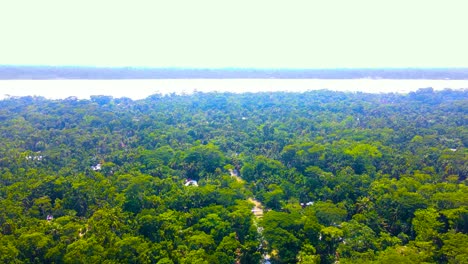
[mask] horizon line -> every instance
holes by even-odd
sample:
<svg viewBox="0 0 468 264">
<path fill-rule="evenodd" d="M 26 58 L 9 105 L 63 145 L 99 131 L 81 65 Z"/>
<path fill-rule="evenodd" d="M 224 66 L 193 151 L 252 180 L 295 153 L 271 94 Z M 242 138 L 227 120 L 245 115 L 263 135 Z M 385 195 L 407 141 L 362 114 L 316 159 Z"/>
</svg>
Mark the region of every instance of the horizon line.
<svg viewBox="0 0 468 264">
<path fill-rule="evenodd" d="M 468 69 L 468 66 L 438 66 L 430 67 L 426 66 L 422 67 L 418 66 L 397 66 L 361 67 L 239 67 L 235 66 L 213 67 L 200 67 L 178 66 L 148 66 L 128 65 L 124 66 L 122 65 L 116 66 L 94 65 L 65 64 L 61 65 L 49 64 L 0 64 L 0 67 L 39 67 L 62 68 L 80 68 L 103 69 L 156 69 L 179 70 L 357 70 L 361 69 L 370 70 L 385 69 L 398 70 L 407 69 L 412 70 L 451 69 Z"/>
</svg>

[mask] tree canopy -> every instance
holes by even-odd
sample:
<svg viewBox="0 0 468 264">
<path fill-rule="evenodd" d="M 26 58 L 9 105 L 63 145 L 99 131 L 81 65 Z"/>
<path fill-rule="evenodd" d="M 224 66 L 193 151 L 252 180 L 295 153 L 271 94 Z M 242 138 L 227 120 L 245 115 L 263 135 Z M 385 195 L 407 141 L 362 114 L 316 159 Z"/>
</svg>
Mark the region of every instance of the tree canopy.
<svg viewBox="0 0 468 264">
<path fill-rule="evenodd" d="M 411 263 L 464 263 L 468 257 L 468 128 L 468 91 L 422 89 L 408 94 L 376 94 L 315 91 L 300 93 L 197 93 L 190 95 L 154 95 L 139 101 L 95 95 L 89 100 L 49 100 L 39 97 L 12 97 L 0 101 L 0 245 L 0 262 L 14 263 L 258 263 L 265 257 L 273 263 Z"/>
</svg>

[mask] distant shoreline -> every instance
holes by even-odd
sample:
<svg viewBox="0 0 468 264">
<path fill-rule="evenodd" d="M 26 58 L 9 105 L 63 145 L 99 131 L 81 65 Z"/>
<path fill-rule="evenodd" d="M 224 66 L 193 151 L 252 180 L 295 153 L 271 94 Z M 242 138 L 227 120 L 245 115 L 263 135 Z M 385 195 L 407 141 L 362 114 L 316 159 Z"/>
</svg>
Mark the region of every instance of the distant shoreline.
<svg viewBox="0 0 468 264">
<path fill-rule="evenodd" d="M 147 80 L 143 79 L 131 80 L 81 80 L 0 80 L 0 99 L 20 96 L 40 96 L 50 99 L 65 99 L 69 97 L 75 97 L 79 99 L 88 99 L 94 95 L 112 96 L 116 98 L 126 97 L 136 100 L 143 99 L 154 94 L 190 94 L 196 92 L 216 92 L 243 93 L 266 92 L 304 92 L 316 90 L 328 90 L 342 92 L 387 93 L 399 93 L 403 94 L 415 91 L 422 88 L 432 88 L 436 90 L 450 89 L 457 90 L 468 90 L 468 80 L 406 80 L 384 79 L 157 79 Z"/>
<path fill-rule="evenodd" d="M 102 80 L 167 79 L 395 79 L 399 80 L 406 79 L 410 80 L 413 79 L 421 80 L 426 79 L 449 80 L 468 80 L 468 67 L 464 68 L 335 68 L 313 69 L 241 68 L 156 68 L 134 67 L 94 67 L 72 66 L 42 66 L 8 65 L 0 65 L 0 80 L 46 80 L 65 79 Z"/>
</svg>

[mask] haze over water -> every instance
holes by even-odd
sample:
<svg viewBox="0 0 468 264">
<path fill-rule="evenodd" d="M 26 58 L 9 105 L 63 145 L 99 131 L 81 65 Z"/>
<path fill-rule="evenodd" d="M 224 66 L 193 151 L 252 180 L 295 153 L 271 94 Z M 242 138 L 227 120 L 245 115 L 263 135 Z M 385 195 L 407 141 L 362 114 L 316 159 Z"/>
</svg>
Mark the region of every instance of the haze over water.
<svg viewBox="0 0 468 264">
<path fill-rule="evenodd" d="M 371 79 L 158 79 L 146 80 L 0 80 L 0 100 L 13 96 L 42 96 L 49 99 L 63 99 L 71 96 L 75 96 L 80 99 L 89 99 L 91 95 L 109 95 L 116 98 L 127 97 L 136 100 L 145 98 L 153 94 L 189 94 L 195 91 L 202 92 L 230 92 L 234 93 L 257 92 L 274 92 L 278 91 L 301 92 L 323 89 L 338 91 L 374 93 L 407 93 L 423 88 L 431 87 L 435 90 L 442 90 L 448 88 L 456 90 L 468 89 L 468 80 L 421 80 Z"/>
</svg>

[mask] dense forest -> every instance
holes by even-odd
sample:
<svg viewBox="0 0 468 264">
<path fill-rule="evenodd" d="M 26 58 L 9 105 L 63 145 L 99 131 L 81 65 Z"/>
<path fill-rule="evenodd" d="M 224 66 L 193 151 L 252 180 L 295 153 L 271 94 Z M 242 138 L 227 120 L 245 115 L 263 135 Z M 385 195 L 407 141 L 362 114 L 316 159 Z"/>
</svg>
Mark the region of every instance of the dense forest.
<svg viewBox="0 0 468 264">
<path fill-rule="evenodd" d="M 78 100 L 72 97 L 62 100 L 50 100 L 40 97 L 11 98 L 0 101 L 0 262 L 7 263 L 352 263 L 468 263 L 468 91 L 434 91 L 429 88 L 406 94 L 378 94 L 330 92 L 325 90 L 300 93 L 197 93 L 190 95 L 154 95 L 139 101 L 95 95 L 89 100 Z"/>
<path fill-rule="evenodd" d="M 9 65 L 0 65 L 0 80 L 27 79 L 142 79 L 196 79 L 200 78 L 205 79 L 236 79 L 240 78 L 249 79 L 261 78 L 266 79 L 270 78 L 287 79 L 359 79 L 363 78 L 380 79 L 435 79 L 468 80 L 468 68 L 355 68 L 293 69 L 287 68 L 283 69 L 253 68 L 165 68 L 131 67 L 96 67 L 74 66 L 41 66 Z"/>
</svg>

